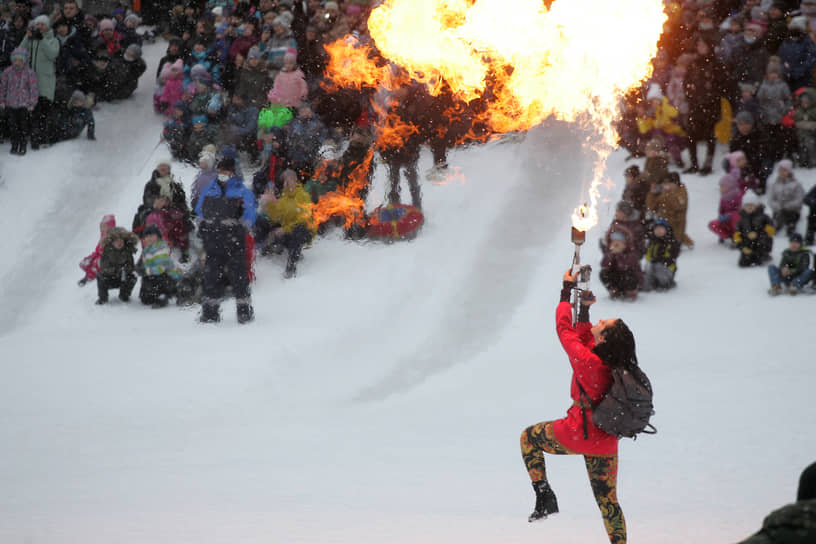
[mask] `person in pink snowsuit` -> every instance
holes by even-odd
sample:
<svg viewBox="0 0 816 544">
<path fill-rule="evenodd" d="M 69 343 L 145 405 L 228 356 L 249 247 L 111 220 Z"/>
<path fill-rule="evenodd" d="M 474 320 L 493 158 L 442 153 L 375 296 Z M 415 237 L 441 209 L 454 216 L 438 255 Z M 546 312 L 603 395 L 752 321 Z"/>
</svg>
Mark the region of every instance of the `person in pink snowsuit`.
<svg viewBox="0 0 816 544">
<path fill-rule="evenodd" d="M 169 117 L 172 115 L 172 107 L 185 96 L 183 83 L 184 67 L 181 58 L 172 63 L 166 63 L 162 68 L 159 80 L 165 83 L 159 100 L 163 114 Z"/>
<path fill-rule="evenodd" d="M 288 49 L 283 58 L 283 68 L 274 79 L 273 90 L 282 104 L 288 107 L 297 107 L 307 99 L 308 89 L 304 74 L 301 69 L 297 67 L 297 63 L 296 50 L 293 48 Z"/>
<path fill-rule="evenodd" d="M 112 228 L 116 227 L 115 215 L 104 215 L 100 223 L 100 239 L 94 251 L 89 255 L 82 259 L 78 266 L 86 273 L 78 282 L 78 286 L 83 286 L 89 281 L 95 280 L 99 272 L 99 266 L 103 248 L 102 242 Z"/>
<path fill-rule="evenodd" d="M 721 196 L 718 213 L 719 217 L 709 223 L 709 229 L 717 235 L 722 243 L 732 238 L 740 218 L 740 210 L 742 206 L 742 197 L 749 188 L 755 188 L 756 182 L 747 175 L 746 167 L 747 161 L 744 152 L 736 151 L 727 155 L 727 173 L 719 181 Z"/>
</svg>

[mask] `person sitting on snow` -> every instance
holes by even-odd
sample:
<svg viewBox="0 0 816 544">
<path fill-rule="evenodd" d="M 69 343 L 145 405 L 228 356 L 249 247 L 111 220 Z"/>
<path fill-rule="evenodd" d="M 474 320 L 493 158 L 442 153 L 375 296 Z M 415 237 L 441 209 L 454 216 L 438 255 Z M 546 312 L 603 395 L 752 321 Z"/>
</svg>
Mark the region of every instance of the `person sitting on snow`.
<svg viewBox="0 0 816 544">
<path fill-rule="evenodd" d="M 288 169 L 282 173 L 283 185 L 283 190 L 279 198 L 275 195 L 274 189 L 269 189 L 263 196 L 261 200 L 261 208 L 271 223 L 281 225 L 272 231 L 273 243 L 278 243 L 288 251 L 288 257 L 285 272 L 285 278 L 292 278 L 296 273 L 296 268 L 302 254 L 303 247 L 310 243 L 315 233 L 315 227 L 312 212 L 312 202 L 311 197 L 299 182 L 297 174 L 294 170 Z"/>
<path fill-rule="evenodd" d="M 743 196 L 741 213 L 736 231 L 733 236 L 734 243 L 741 253 L 738 263 L 739 267 L 757 266 L 769 260 L 773 244 L 773 238 L 775 231 L 772 219 L 764 213 L 764 207 L 758 195 L 751 190 Z"/>
<path fill-rule="evenodd" d="M 736 230 L 736 226 L 739 221 L 743 194 L 750 188 L 756 188 L 756 181 L 747 171 L 747 160 L 743 151 L 736 151 L 728 154 L 724 161 L 725 175 L 721 178 L 719 183 L 721 196 L 718 212 L 718 218 L 709 223 L 709 229 L 719 237 L 720 243 L 730 240 Z"/>
<path fill-rule="evenodd" d="M 66 108 L 60 110 L 60 114 L 57 123 L 57 131 L 56 140 L 59 141 L 78 138 L 82 132 L 87 126 L 87 140 L 95 140 L 95 122 L 91 105 L 85 95 L 81 90 L 78 89 L 73 92 Z"/>
<path fill-rule="evenodd" d="M 636 247 L 633 242 L 631 232 L 623 226 L 617 225 L 614 230 L 607 233 L 606 248 L 602 259 L 600 277 L 602 283 L 607 288 L 612 299 L 622 298 L 633 301 L 637 298 L 638 290 L 642 282 L 642 273 Z"/>
<path fill-rule="evenodd" d="M 768 270 L 771 287 L 768 292 L 773 296 L 781 294 L 783 283 L 787 287 L 788 293 L 792 295 L 798 294 L 812 279 L 814 272 L 810 267 L 810 252 L 804 248 L 802 235 L 794 232 L 789 239 L 789 248 L 783 251 L 779 266 L 769 265 Z"/>
<path fill-rule="evenodd" d="M 139 297 L 143 304 L 150 305 L 154 308 L 160 308 L 166 306 L 170 299 L 176 292 L 176 282 L 181 278 L 181 272 L 170 255 L 170 248 L 161 236 L 161 232 L 156 225 L 148 225 L 141 233 L 141 238 L 143 250 L 139 260 L 138 271 L 142 275 L 142 279 Z"/>
<path fill-rule="evenodd" d="M 134 273 L 134 263 L 133 256 L 136 251 L 136 244 L 138 239 L 135 234 L 120 227 L 113 227 L 101 243 L 103 247 L 101 256 L 99 273 L 96 278 L 97 282 L 98 298 L 95 304 L 100 305 L 108 303 L 108 290 L 112 288 L 119 288 L 119 299 L 124 302 L 128 302 L 132 291 L 136 283 L 136 277 Z"/>
<path fill-rule="evenodd" d="M 671 227 L 666 219 L 658 218 L 653 222 L 648 235 L 648 243 L 645 255 L 646 264 L 643 281 L 642 291 L 649 291 L 654 290 L 663 291 L 673 288 L 676 284 L 674 278 L 677 268 L 677 261 L 680 251 L 680 243 L 675 238 Z"/>
<path fill-rule="evenodd" d="M 781 231 L 783 227 L 787 229 L 787 234 L 791 235 L 796 230 L 796 226 L 800 218 L 805 194 L 802 184 L 794 177 L 792 160 L 784 159 L 778 163 L 777 176 L 769 191 L 769 203 L 777 230 Z"/>
</svg>

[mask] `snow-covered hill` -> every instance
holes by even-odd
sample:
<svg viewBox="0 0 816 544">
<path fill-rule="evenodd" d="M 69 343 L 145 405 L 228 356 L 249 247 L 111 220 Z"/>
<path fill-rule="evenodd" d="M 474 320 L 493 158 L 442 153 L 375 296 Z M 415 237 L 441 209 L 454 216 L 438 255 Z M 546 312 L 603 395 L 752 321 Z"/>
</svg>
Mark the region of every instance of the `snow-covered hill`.
<svg viewBox="0 0 816 544">
<path fill-rule="evenodd" d="M 518 435 L 529 423 L 561 417 L 568 407 L 569 366 L 554 333 L 553 316 L 562 273 L 570 263 L 569 218 L 591 169 L 577 129 L 556 123 L 532 131 L 523 142 L 454 151 L 449 159 L 458 175 L 445 184 L 423 186 L 427 223 L 417 240 L 405 244 L 347 243 L 336 233 L 315 241 L 293 281 L 283 281 L 281 260 L 261 259 L 253 294 L 257 321 L 241 328 L 234 321 L 234 301 L 223 304 L 224 321 L 218 326 L 198 326 L 194 309 L 151 310 L 133 302 L 94 306 L 95 287 L 77 288 L 78 261 L 95 247 L 100 216 L 109 212 L 129 226 L 149 173 L 166 150 L 155 149 L 162 122 L 151 110 L 152 83 L 147 75 L 131 101 L 98 106 L 97 141 L 75 140 L 20 158 L 0 146 L 0 232 L 4 232 L 0 277 L 0 543 L 33 543 L 438 543 L 606 542 L 581 459 L 547 457 L 562 513 L 536 525 L 526 523 L 534 498 L 519 454 Z M 797 477 L 816 451 L 816 415 L 809 400 L 815 373 L 810 362 L 814 296 L 768 298 L 765 269 L 738 270 L 736 253 L 718 244 L 705 226 L 717 211 L 717 175 L 683 177 L 690 191 L 689 231 L 697 247 L 680 255 L 677 290 L 644 296 L 636 303 L 612 302 L 604 294 L 593 308 L 594 317 L 623 317 L 637 334 L 639 359 L 655 384 L 658 436 L 622 442 L 619 493 L 632 543 L 734 542 L 754 531 L 767 511 L 794 499 Z M 622 190 L 615 188 L 602 207 L 602 225 L 591 231 L 582 258 L 598 264 L 597 241 Z M 608 166 L 613 182 L 622 181 L 624 153 L 614 153 Z M 379 168 L 370 206 L 384 198 L 384 171 Z M 145 47 L 150 75 L 164 46 Z M 179 165 L 173 170 L 189 187 L 195 171 Z M 816 179 L 812 172 L 796 171 L 808 188 Z M 780 235 L 775 255 L 787 245 Z"/>
</svg>

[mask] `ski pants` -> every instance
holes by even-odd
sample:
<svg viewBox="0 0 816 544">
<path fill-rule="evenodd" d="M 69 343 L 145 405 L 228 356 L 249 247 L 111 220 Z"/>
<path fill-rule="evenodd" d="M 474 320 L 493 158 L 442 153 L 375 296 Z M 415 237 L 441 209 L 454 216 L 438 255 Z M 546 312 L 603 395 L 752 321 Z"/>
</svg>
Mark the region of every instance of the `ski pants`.
<svg viewBox="0 0 816 544">
<path fill-rule="evenodd" d="M 634 271 L 630 270 L 606 269 L 602 269 L 600 273 L 600 279 L 602 283 L 611 293 L 616 292 L 618 293 L 637 290 L 639 285 L 638 277 Z"/>
<path fill-rule="evenodd" d="M 51 132 L 50 127 L 51 123 L 50 116 L 52 109 L 52 101 L 45 97 L 39 96 L 37 104 L 31 116 L 31 142 L 32 146 L 37 146 L 51 143 Z"/>
<path fill-rule="evenodd" d="M 206 257 L 203 278 L 203 295 L 202 302 L 217 307 L 223 297 L 225 288 L 224 276 L 228 279 L 237 303 L 248 302 L 250 297 L 248 264 L 245 253 L 245 242 L 243 238 L 239 240 L 230 238 L 228 245 L 217 245 L 205 243 Z"/>
<path fill-rule="evenodd" d="M 176 291 L 176 281 L 166 273 L 158 275 L 148 276 L 142 277 L 140 292 L 139 297 L 143 304 L 148 305 L 158 302 L 161 296 L 169 297 L 175 295 Z"/>
<path fill-rule="evenodd" d="M 120 299 L 125 299 L 129 298 L 137 280 L 134 274 L 122 273 L 124 274 L 111 276 L 105 275 L 99 275 L 96 277 L 97 283 L 98 295 L 99 301 L 108 302 L 108 289 L 119 288 L 119 295 Z"/>
<path fill-rule="evenodd" d="M 611 544 L 626 544 L 626 528 L 624 516 L 617 499 L 616 491 L 618 459 L 617 454 L 608 456 L 592 455 L 583 455 L 592 490 L 597 504 L 601 512 L 606 530 Z M 580 453 L 567 449 L 556 439 L 551 422 L 542 422 L 529 427 L 522 432 L 521 439 L 521 448 L 523 459 L 532 482 L 547 480 L 543 452 L 559 455 L 581 455 Z"/>
<path fill-rule="evenodd" d="M 674 280 L 674 271 L 664 264 L 660 263 L 647 263 L 644 273 L 643 282 L 643 290 L 647 291 L 655 289 L 667 289 L 671 287 Z"/>
<path fill-rule="evenodd" d="M 782 285 L 780 284 L 792 285 L 801 290 L 812 279 L 814 272 L 810 267 L 797 276 L 793 277 L 794 276 L 783 277 L 780 268 L 775 265 L 770 265 L 768 268 L 769 278 L 772 285 Z"/>
<path fill-rule="evenodd" d="M 13 143 L 22 144 L 27 144 L 30 131 L 30 112 L 25 108 L 7 108 L 5 110 L 8 123 L 8 130 L 10 139 Z"/>
</svg>

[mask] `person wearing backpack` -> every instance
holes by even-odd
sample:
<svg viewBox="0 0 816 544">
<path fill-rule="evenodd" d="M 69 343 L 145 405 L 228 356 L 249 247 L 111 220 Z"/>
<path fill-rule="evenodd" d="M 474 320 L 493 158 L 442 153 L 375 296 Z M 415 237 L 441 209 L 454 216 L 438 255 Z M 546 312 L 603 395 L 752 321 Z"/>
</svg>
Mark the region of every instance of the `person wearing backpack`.
<svg viewBox="0 0 816 544">
<path fill-rule="evenodd" d="M 625 323 L 620 319 L 600 320 L 595 326 L 589 322 L 589 307 L 596 301 L 588 290 L 582 298 L 577 322 L 574 326 L 570 296 L 576 285 L 576 277 L 568 271 L 564 276 L 560 302 L 556 311 L 556 327 L 558 336 L 568 356 L 573 369 L 570 392 L 573 402 L 565 418 L 535 424 L 524 430 L 521 436 L 522 455 L 536 495 L 535 509 L 527 520 L 533 522 L 558 512 L 556 497 L 547 480 L 544 453 L 568 455 L 583 454 L 594 496 L 602 514 L 605 527 L 611 544 L 626 544 L 626 528 L 624 516 L 617 499 L 616 490 L 618 459 L 618 436 L 600 429 L 593 420 L 593 406 L 599 405 L 608 389 L 613 385 L 613 368 L 629 368 L 637 366 L 634 337 Z"/>
</svg>

